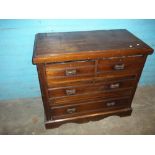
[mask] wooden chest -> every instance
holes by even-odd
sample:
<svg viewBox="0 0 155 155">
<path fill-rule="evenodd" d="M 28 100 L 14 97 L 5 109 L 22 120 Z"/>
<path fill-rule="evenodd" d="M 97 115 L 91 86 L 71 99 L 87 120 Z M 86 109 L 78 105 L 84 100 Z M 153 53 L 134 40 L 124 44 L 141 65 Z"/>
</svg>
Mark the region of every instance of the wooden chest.
<svg viewBox="0 0 155 155">
<path fill-rule="evenodd" d="M 80 123 L 92 120 L 96 120 L 113 115 L 124 116 L 131 115 L 132 110 L 131 105 L 136 89 L 141 74 L 148 54 L 152 53 L 154 49 L 151 48 L 142 41 L 126 30 L 122 29 L 123 30 L 104 30 L 76 32 L 46 33 L 40 33 L 36 35 L 34 47 L 33 60 L 33 64 L 37 65 L 38 74 L 45 113 L 45 127 L 50 128 L 57 127 L 62 124 L 68 122 L 75 122 Z"/>
</svg>

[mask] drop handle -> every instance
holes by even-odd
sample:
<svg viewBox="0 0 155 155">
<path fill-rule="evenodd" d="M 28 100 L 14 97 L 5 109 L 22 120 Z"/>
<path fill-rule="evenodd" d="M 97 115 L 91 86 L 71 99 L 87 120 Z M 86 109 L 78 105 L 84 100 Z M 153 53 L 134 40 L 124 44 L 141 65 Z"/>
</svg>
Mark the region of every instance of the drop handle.
<svg viewBox="0 0 155 155">
<path fill-rule="evenodd" d="M 116 64 L 114 67 L 115 70 L 123 70 L 125 67 L 125 65 L 123 64 Z"/>
<path fill-rule="evenodd" d="M 66 76 L 69 76 L 76 75 L 77 71 L 76 73 L 76 69 L 70 69 L 66 70 Z"/>
<path fill-rule="evenodd" d="M 76 89 L 66 89 L 66 93 L 68 96 L 73 95 L 77 94 L 76 93 Z"/>
<path fill-rule="evenodd" d="M 68 108 L 67 111 L 67 113 L 71 114 L 72 113 L 76 112 L 76 108 Z"/>
<path fill-rule="evenodd" d="M 110 88 L 112 89 L 119 88 L 120 87 L 120 83 L 113 83 L 115 84 L 110 84 Z"/>
<path fill-rule="evenodd" d="M 109 108 L 109 106 L 113 106 L 117 103 L 113 101 L 114 102 L 107 102 L 106 104 Z"/>
</svg>

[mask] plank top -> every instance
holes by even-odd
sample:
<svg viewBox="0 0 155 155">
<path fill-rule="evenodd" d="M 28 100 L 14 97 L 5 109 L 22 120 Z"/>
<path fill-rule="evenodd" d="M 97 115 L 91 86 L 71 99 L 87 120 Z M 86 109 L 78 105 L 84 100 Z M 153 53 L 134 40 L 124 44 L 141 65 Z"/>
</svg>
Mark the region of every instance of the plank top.
<svg viewBox="0 0 155 155">
<path fill-rule="evenodd" d="M 144 50 L 149 53 L 148 54 L 153 52 L 153 49 L 132 34 L 128 31 L 124 29 L 121 29 L 117 30 L 103 30 L 89 31 L 69 32 L 48 33 L 40 33 L 36 34 L 35 43 L 34 47 L 33 62 L 36 63 L 38 62 L 37 59 L 39 60 L 51 57 L 51 58 L 54 57 L 62 55 L 71 54 L 77 54 L 85 52 L 99 51 L 106 52 L 113 50 L 114 51 L 127 50 L 125 51 L 134 50 Z"/>
</svg>

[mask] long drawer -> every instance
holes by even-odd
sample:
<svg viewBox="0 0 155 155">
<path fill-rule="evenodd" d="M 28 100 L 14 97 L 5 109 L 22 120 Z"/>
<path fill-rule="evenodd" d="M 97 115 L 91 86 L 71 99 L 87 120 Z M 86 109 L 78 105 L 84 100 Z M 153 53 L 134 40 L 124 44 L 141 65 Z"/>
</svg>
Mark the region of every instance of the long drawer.
<svg viewBox="0 0 155 155">
<path fill-rule="evenodd" d="M 51 80 L 52 81 L 48 81 L 48 88 L 51 90 L 56 88 L 56 89 L 58 88 L 75 86 L 74 87 L 85 85 L 91 85 L 96 83 L 111 82 L 123 80 L 132 79 L 136 80 L 137 78 L 137 74 L 132 74 L 130 71 L 129 73 L 121 75 L 122 74 L 119 74 L 115 76 L 111 75 L 113 76 L 96 77 L 98 76 L 94 77 L 86 78 L 82 79 L 78 79 L 65 81 L 57 81 L 55 82 Z"/>
<path fill-rule="evenodd" d="M 131 88 L 126 88 L 128 89 L 124 89 L 115 91 L 112 91 L 100 92 L 98 91 L 91 94 L 83 94 L 72 96 L 66 96 L 59 98 L 52 98 L 49 100 L 49 104 L 52 106 L 53 105 L 70 105 L 74 104 L 79 103 L 90 101 L 96 101 L 102 99 L 106 99 L 114 97 L 120 97 L 131 96 L 132 92 L 133 94 L 133 89 Z"/>
<path fill-rule="evenodd" d="M 118 98 L 114 99 L 106 100 L 101 100 L 93 102 L 88 102 L 84 104 L 75 105 L 65 106 L 59 107 L 61 106 L 55 107 L 51 107 L 51 110 L 52 116 L 54 119 L 57 118 L 61 118 L 70 117 L 78 115 L 82 115 L 82 114 L 100 111 L 108 111 L 117 109 L 122 108 L 129 106 L 130 106 L 130 98 Z"/>
<path fill-rule="evenodd" d="M 67 96 L 73 96 L 83 94 L 90 94 L 96 92 L 100 92 L 109 91 L 118 90 L 126 88 L 131 88 L 135 86 L 136 80 L 132 79 L 124 79 L 122 80 L 115 80 L 106 82 L 102 82 L 96 81 L 96 83 L 94 84 L 88 84 L 73 86 L 63 87 L 59 87 L 51 89 L 48 89 L 49 97 L 51 98 L 55 98 Z"/>
</svg>

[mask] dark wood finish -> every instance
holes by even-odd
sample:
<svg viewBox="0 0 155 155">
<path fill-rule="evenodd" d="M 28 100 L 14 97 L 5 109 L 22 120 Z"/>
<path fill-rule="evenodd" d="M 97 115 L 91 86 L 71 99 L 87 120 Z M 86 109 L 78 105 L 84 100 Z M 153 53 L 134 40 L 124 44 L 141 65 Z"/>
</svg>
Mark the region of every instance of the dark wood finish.
<svg viewBox="0 0 155 155">
<path fill-rule="evenodd" d="M 122 117 L 129 116 L 130 116 L 132 112 L 132 108 L 122 108 L 124 109 L 119 109 L 111 111 L 106 111 L 108 112 L 102 111 L 104 112 L 100 111 L 91 113 L 83 115 L 82 115 L 66 118 L 53 120 L 52 118 L 50 121 L 45 122 L 45 127 L 48 129 L 58 127 L 64 123 L 74 122 L 75 123 L 85 123 L 91 121 L 97 121 L 106 117 L 114 115 Z"/>
<path fill-rule="evenodd" d="M 97 92 L 100 91 L 102 92 L 107 91 L 119 90 L 125 88 L 131 88 L 135 86 L 136 80 L 130 79 L 126 79 L 128 80 L 119 80 L 121 81 L 117 80 L 116 81 L 100 82 L 99 84 L 99 82 L 95 84 L 91 84 L 75 86 L 61 87 L 50 89 L 48 89 L 50 99 L 51 98 L 66 96 L 70 96 L 82 94 L 88 94 L 88 93 L 90 94 L 97 91 Z"/>
<path fill-rule="evenodd" d="M 142 66 L 145 60 L 145 57 L 143 56 L 135 56 L 133 57 L 119 58 L 107 59 L 99 60 L 98 63 L 98 67 L 97 71 L 99 72 L 108 73 L 106 72 L 120 71 L 135 70 L 141 69 Z"/>
<path fill-rule="evenodd" d="M 77 61 L 63 62 L 59 63 L 61 62 L 57 63 L 50 63 L 46 64 L 46 70 L 53 70 L 66 69 L 70 69 L 78 67 L 78 68 L 81 67 L 89 66 L 93 66 L 95 62 L 95 60 L 83 60 L 81 61 Z"/>
<path fill-rule="evenodd" d="M 33 63 L 37 65 L 39 80 L 45 112 L 45 124 L 46 128 L 54 128 L 64 123 L 71 122 L 83 123 L 92 120 L 98 120 L 111 115 L 126 116 L 130 115 L 132 111 L 131 105 L 136 89 L 141 74 L 148 54 L 152 54 L 153 49 L 132 34 L 126 30 L 99 30 L 97 31 L 71 32 L 57 33 L 49 33 L 37 34 L 35 39 L 33 59 Z"/>
<path fill-rule="evenodd" d="M 130 98 L 122 98 L 124 99 L 117 98 L 119 99 L 107 100 L 101 100 L 94 102 L 88 102 L 83 104 L 73 105 L 58 107 L 53 107 L 51 108 L 52 112 L 53 119 L 63 118 L 68 117 L 76 116 L 88 113 L 90 113 L 102 110 L 103 111 L 107 111 L 114 110 L 122 108 L 125 108 L 130 105 L 129 104 Z"/>
<path fill-rule="evenodd" d="M 58 98 L 53 98 L 51 99 L 50 97 L 51 103 L 50 101 L 50 105 L 53 104 L 53 105 L 58 104 L 56 105 L 65 104 L 72 104 L 82 102 L 90 101 L 94 100 L 96 101 L 98 99 L 107 98 L 116 97 L 127 96 L 132 94 L 132 89 L 128 89 L 130 88 L 126 89 L 111 91 L 96 91 L 92 93 L 89 94 L 89 93 L 82 94 L 78 95 L 70 96 L 66 96 Z"/>
<path fill-rule="evenodd" d="M 40 33 L 36 35 L 36 45 L 35 43 L 33 62 L 36 63 L 57 62 L 77 60 L 91 59 L 95 59 L 101 57 L 105 57 L 124 56 L 128 55 L 147 54 L 151 54 L 154 50 L 151 48 L 142 41 L 126 30 L 122 29 L 123 30 L 108 30 L 86 31 L 78 32 L 44 33 Z"/>
<path fill-rule="evenodd" d="M 51 118 L 50 107 L 48 101 L 49 96 L 48 98 L 48 92 L 47 88 L 46 81 L 45 69 L 44 64 L 38 64 L 37 67 L 39 80 L 40 84 L 40 88 L 41 90 L 43 103 L 45 112 L 46 120 L 50 120 Z"/>
<path fill-rule="evenodd" d="M 46 72 L 47 76 L 47 80 L 50 81 L 54 81 L 54 82 L 66 80 L 81 78 L 88 77 L 92 77 L 93 74 L 94 76 L 94 66 L 88 66 L 90 67 L 85 67 L 75 68 L 67 69 L 67 68 L 63 70 L 53 70 L 53 71 L 51 70 Z"/>
</svg>

